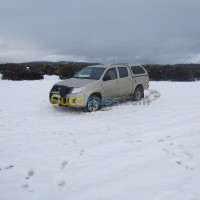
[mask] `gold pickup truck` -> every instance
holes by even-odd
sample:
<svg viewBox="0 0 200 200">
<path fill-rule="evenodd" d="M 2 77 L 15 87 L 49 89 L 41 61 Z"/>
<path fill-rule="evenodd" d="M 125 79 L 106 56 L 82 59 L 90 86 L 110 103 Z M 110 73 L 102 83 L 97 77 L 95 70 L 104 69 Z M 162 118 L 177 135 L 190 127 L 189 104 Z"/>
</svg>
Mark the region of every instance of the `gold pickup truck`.
<svg viewBox="0 0 200 200">
<path fill-rule="evenodd" d="M 72 78 L 61 81 L 55 84 L 51 90 L 49 96 L 51 103 L 55 105 L 62 105 L 74 107 L 83 107 L 85 111 L 90 112 L 96 111 L 100 109 L 102 105 L 120 104 L 119 103 L 121 100 L 130 99 L 137 101 L 141 100 L 144 96 L 144 90 L 149 87 L 149 77 L 147 71 L 143 67 L 139 65 L 125 64 L 119 64 L 117 65 L 101 65 L 89 66 L 83 69 L 79 72 Z"/>
</svg>

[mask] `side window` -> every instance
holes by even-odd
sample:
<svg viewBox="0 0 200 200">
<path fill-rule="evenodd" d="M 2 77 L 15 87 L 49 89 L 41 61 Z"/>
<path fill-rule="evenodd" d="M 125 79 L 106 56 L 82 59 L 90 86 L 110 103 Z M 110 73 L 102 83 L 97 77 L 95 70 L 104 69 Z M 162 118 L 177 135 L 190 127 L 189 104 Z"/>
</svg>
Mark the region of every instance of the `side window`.
<svg viewBox="0 0 200 200">
<path fill-rule="evenodd" d="M 120 78 L 128 77 L 128 72 L 127 67 L 118 67 L 119 74 Z"/>
<path fill-rule="evenodd" d="M 134 66 L 132 67 L 131 68 L 131 69 L 134 75 L 135 74 L 144 74 L 145 72 L 143 68 L 139 66 Z"/>
<path fill-rule="evenodd" d="M 113 69 L 109 69 L 106 73 L 103 79 L 105 81 L 110 80 L 117 79 L 117 75 L 116 68 L 111 68 Z"/>
</svg>

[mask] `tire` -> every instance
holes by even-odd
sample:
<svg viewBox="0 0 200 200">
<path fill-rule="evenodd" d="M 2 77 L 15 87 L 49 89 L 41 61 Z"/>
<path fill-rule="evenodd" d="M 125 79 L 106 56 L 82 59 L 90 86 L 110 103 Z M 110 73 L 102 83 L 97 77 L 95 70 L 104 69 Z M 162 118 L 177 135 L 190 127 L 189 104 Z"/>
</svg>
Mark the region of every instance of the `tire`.
<svg viewBox="0 0 200 200">
<path fill-rule="evenodd" d="M 93 112 L 97 111 L 101 109 L 101 98 L 98 96 L 93 95 L 89 97 L 87 104 L 84 108 L 84 111 L 87 112 Z"/>
<path fill-rule="evenodd" d="M 136 88 L 133 95 L 133 101 L 140 101 L 144 96 L 144 91 L 143 87 L 140 86 Z"/>
</svg>

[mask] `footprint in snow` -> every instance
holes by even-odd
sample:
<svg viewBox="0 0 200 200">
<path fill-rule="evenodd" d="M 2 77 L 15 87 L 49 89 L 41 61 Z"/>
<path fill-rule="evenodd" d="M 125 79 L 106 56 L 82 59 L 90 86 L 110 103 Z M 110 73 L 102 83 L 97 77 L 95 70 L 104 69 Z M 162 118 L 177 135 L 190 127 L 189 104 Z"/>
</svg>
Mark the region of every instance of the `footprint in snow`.
<svg viewBox="0 0 200 200">
<path fill-rule="evenodd" d="M 6 167 L 3 169 L 9 170 L 14 167 L 14 165 L 10 165 Z M 2 169 L 4 168 L 0 168 L 0 171 L 4 170 Z"/>
<path fill-rule="evenodd" d="M 82 156 L 84 152 L 84 149 L 81 149 L 79 155 Z"/>
<path fill-rule="evenodd" d="M 157 140 L 160 142 L 164 142 L 166 140 L 162 139 Z"/>
<path fill-rule="evenodd" d="M 5 168 L 6 169 L 8 170 L 14 167 L 13 165 L 10 165 Z"/>
<path fill-rule="evenodd" d="M 160 142 L 165 142 L 166 139 L 172 137 L 169 135 L 164 138 L 163 137 L 158 140 Z"/>
<path fill-rule="evenodd" d="M 170 151 L 166 149 L 163 149 L 164 152 L 172 155 L 175 155 L 175 153 Z"/>
<path fill-rule="evenodd" d="M 34 170 L 29 170 L 27 174 L 26 179 L 30 179 L 34 174 Z"/>
<path fill-rule="evenodd" d="M 195 170 L 193 168 L 189 167 L 189 166 L 184 164 L 184 163 L 180 161 L 176 161 L 177 164 L 182 166 L 186 169 L 191 171 Z"/>
<path fill-rule="evenodd" d="M 24 183 L 22 186 L 23 189 L 29 192 L 34 192 L 34 190 L 30 189 L 30 187 L 28 183 Z"/>
<path fill-rule="evenodd" d="M 29 188 L 29 184 L 28 183 L 24 183 L 22 186 L 22 188 L 24 188 L 26 190 L 30 189 Z"/>
<path fill-rule="evenodd" d="M 59 181 L 58 179 L 57 184 L 59 188 L 60 189 L 64 188 L 66 184 L 64 179 L 65 179 L 63 175 L 60 175 L 63 177 L 59 178 Z M 67 159 L 66 161 L 65 159 L 61 164 L 61 165 L 60 169 L 63 170 L 64 170 L 68 163 Z"/>
<path fill-rule="evenodd" d="M 26 182 L 22 185 L 22 188 L 29 192 L 33 192 L 35 191 L 31 189 L 29 184 L 30 183 Z M 24 178 L 28 180 L 34 175 L 34 170 L 30 169 L 32 170 L 30 170 L 27 172 L 27 176 Z"/>
<path fill-rule="evenodd" d="M 63 180 L 61 180 L 57 182 L 57 185 L 61 188 L 65 186 L 65 181 Z"/>
<path fill-rule="evenodd" d="M 66 166 L 68 163 L 66 160 L 62 162 L 61 166 L 61 170 L 63 170 Z"/>
<path fill-rule="evenodd" d="M 172 138 L 171 137 L 169 134 L 168 136 L 160 138 L 158 141 L 164 143 L 165 143 L 165 145 L 170 145 L 174 150 L 175 151 L 171 151 L 165 148 L 162 149 L 165 153 L 170 154 L 178 159 L 178 155 L 179 155 L 183 154 L 181 155 L 187 156 L 188 159 L 192 159 L 193 157 L 193 155 L 191 153 L 184 151 L 184 145 L 181 143 L 168 142 L 166 143 L 166 139 Z M 182 166 L 186 169 L 191 171 L 194 170 L 194 169 L 189 166 L 185 164 L 181 161 L 176 161 L 177 164 Z"/>
<path fill-rule="evenodd" d="M 177 164 L 182 166 L 186 169 L 191 171 L 195 170 L 194 169 L 185 164 L 181 161 L 176 161 Z M 170 154 L 174 156 L 176 156 L 176 154 L 175 153 L 170 151 L 167 149 L 162 149 L 165 153 Z"/>
</svg>

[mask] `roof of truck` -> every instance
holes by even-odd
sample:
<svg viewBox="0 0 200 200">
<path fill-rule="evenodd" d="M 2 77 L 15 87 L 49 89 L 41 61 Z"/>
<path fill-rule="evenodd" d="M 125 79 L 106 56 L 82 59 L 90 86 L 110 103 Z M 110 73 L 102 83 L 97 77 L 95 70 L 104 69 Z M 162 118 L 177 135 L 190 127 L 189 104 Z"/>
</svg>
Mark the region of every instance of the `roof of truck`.
<svg viewBox="0 0 200 200">
<path fill-rule="evenodd" d="M 125 66 L 123 67 L 128 66 L 142 66 L 139 64 L 108 64 L 106 65 L 101 65 L 87 66 L 90 67 L 104 68 L 107 68 L 120 67 L 121 67 Z"/>
</svg>

